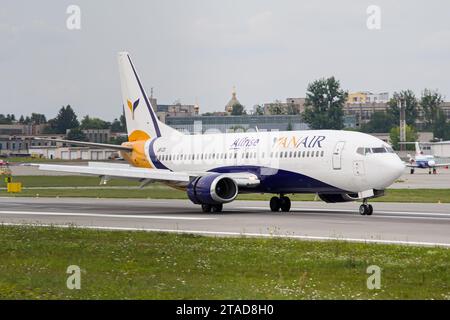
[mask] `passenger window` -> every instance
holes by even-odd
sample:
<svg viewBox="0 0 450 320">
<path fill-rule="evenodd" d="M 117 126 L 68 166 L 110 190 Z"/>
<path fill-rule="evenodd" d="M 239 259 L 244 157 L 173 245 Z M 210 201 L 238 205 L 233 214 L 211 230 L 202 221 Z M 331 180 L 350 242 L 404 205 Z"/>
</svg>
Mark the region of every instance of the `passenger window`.
<svg viewBox="0 0 450 320">
<path fill-rule="evenodd" d="M 325 156 L 324 155 L 324 151 L 321 151 L 321 157 Z"/>
<path fill-rule="evenodd" d="M 319 151 L 316 151 L 316 157 L 319 157 Z"/>
</svg>

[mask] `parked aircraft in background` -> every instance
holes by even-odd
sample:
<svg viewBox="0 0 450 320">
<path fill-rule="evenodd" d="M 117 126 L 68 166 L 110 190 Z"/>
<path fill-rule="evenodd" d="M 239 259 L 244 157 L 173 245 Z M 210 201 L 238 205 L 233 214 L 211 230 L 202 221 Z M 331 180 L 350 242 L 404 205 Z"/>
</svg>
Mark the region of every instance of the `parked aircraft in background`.
<svg viewBox="0 0 450 320">
<path fill-rule="evenodd" d="M 430 175 L 431 173 L 436 174 L 437 172 L 437 168 L 444 167 L 448 169 L 449 163 L 437 163 L 434 155 L 424 155 L 422 150 L 421 150 L 419 142 L 415 142 L 415 151 L 416 153 L 414 158 L 408 153 L 409 162 L 405 165 L 410 168 L 410 174 L 414 174 L 416 168 L 423 169 L 428 169 Z M 403 144 L 408 144 L 407 142 Z"/>
<path fill-rule="evenodd" d="M 270 210 L 288 212 L 292 206 L 288 194 L 309 193 L 317 194 L 323 201 L 333 203 L 359 200 L 363 202 L 358 212 L 363 215 L 371 215 L 373 211 L 372 205 L 368 204 L 369 199 L 383 195 L 385 190 L 403 173 L 404 164 L 388 144 L 373 136 L 357 132 L 328 130 L 241 133 L 186 135 L 159 121 L 128 53 L 123 52 L 118 55 L 122 92 L 129 141 L 119 145 L 114 145 L 62 140 L 55 140 L 74 144 L 118 150 L 129 164 L 91 163 L 87 166 L 74 166 L 39 164 L 41 170 L 68 172 L 101 176 L 105 182 L 113 177 L 140 180 L 142 187 L 153 181 L 159 181 L 175 188 L 185 190 L 190 201 L 201 206 L 203 212 L 221 212 L 224 204 L 235 200 L 239 193 L 266 193 L 275 194 L 270 201 Z"/>
</svg>

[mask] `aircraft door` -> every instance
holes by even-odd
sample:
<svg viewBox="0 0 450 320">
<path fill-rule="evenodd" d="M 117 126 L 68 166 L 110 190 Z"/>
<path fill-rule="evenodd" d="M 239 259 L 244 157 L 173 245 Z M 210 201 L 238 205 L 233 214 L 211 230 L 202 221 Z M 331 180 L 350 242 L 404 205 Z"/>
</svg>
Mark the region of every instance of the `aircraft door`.
<svg viewBox="0 0 450 320">
<path fill-rule="evenodd" d="M 342 151 L 344 147 L 345 142 L 344 141 L 340 141 L 336 143 L 333 153 L 332 160 L 333 169 L 336 170 L 340 170 L 342 166 L 341 161 L 342 163 Z"/>
</svg>

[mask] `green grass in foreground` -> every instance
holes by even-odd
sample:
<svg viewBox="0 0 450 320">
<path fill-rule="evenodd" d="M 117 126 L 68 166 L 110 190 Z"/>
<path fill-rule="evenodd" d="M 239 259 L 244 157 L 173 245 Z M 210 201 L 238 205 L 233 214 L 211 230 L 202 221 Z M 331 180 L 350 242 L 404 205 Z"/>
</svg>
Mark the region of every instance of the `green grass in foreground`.
<svg viewBox="0 0 450 320">
<path fill-rule="evenodd" d="M 350 243 L 338 241 L 318 242 L 283 239 L 223 238 L 139 232 L 103 231 L 69 228 L 18 227 L 0 226 L 0 299 L 207 299 L 397 299 L 450 299 L 450 250 L 441 248 L 410 247 L 406 246 Z M 70 290 L 66 288 L 66 270 L 69 265 L 78 265 L 81 269 L 81 290 Z M 366 284 L 368 275 L 366 270 L 371 264 L 381 267 L 381 290 L 368 290 Z"/>
<path fill-rule="evenodd" d="M 106 198 L 139 198 L 162 199 L 187 199 L 186 193 L 180 190 L 176 190 L 159 183 L 152 184 L 144 189 L 109 189 L 99 186 L 100 179 L 97 177 L 75 176 L 19 176 L 14 178 L 15 181 L 22 182 L 24 187 L 30 187 L 38 189 L 23 189 L 23 192 L 18 194 L 9 194 L 4 190 L 0 190 L 0 196 L 51 197 L 83 197 Z M 406 202 L 429 203 L 450 203 L 450 189 L 388 189 L 384 197 L 371 200 L 371 202 Z M 274 195 L 268 194 L 242 194 L 238 196 L 238 200 L 268 200 Z M 111 180 L 106 186 L 127 187 L 138 186 L 139 182 L 124 180 Z M 298 195 L 290 195 L 291 201 L 312 201 L 316 198 L 314 194 Z M 50 189 L 53 187 L 74 187 L 71 189 Z M 94 189 L 78 189 L 75 187 L 99 187 Z M 6 187 L 3 180 L 0 180 L 0 187 Z M 43 190 L 38 188 L 43 186 Z"/>
</svg>

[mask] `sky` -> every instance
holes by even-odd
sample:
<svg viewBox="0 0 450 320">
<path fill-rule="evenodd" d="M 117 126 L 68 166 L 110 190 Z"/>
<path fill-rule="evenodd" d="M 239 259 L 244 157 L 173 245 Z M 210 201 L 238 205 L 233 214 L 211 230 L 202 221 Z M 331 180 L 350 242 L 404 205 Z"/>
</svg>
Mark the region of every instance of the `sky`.
<svg viewBox="0 0 450 320">
<path fill-rule="evenodd" d="M 1 0 L 0 8 L 0 113 L 13 113 L 18 116 L 35 112 L 54 117 L 61 106 L 70 104 L 80 117 L 87 114 L 110 121 L 120 116 L 122 108 L 117 61 L 117 51 L 129 51 L 148 94 L 152 87 L 159 104 L 169 104 L 177 100 L 186 104 L 199 103 L 201 112 L 222 111 L 230 98 L 234 85 L 241 103 L 249 109 L 254 105 L 290 97 L 304 97 L 309 82 L 324 77 L 335 76 L 340 82 L 343 89 L 350 91 L 392 92 L 409 88 L 419 95 L 424 88 L 437 89 L 450 101 L 450 2 L 445 0 L 415 1 L 312 0 L 308 1 L 286 0 L 153 0 L 149 1 L 123 0 L 70 1 L 62 0 Z M 69 5 L 77 5 L 80 9 L 80 29 L 67 29 L 67 21 L 71 15 L 66 12 Z M 366 9 L 375 4 L 380 10 L 379 29 L 368 29 L 367 22 L 374 14 Z"/>
</svg>

